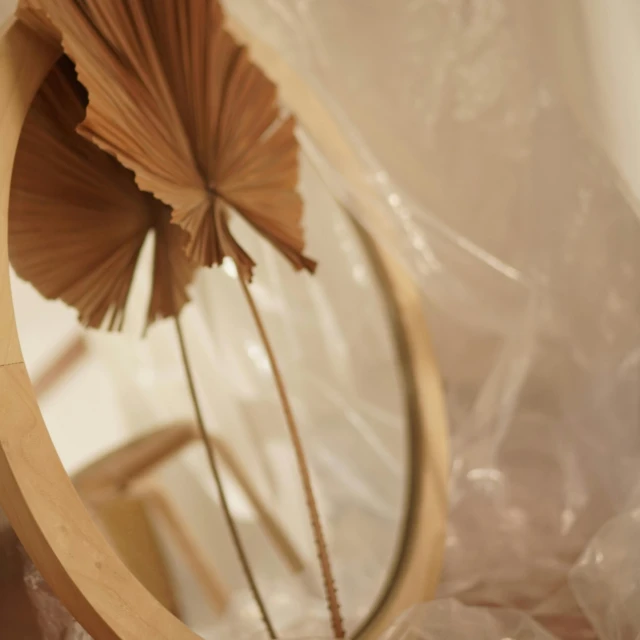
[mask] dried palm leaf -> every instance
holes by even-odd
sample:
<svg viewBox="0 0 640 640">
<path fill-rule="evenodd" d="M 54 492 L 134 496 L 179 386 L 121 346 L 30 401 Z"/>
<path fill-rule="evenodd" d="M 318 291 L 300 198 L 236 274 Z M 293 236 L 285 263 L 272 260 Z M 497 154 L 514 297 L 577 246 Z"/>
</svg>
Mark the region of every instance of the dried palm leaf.
<svg viewBox="0 0 640 640">
<path fill-rule="evenodd" d="M 298 179 L 298 148 L 293 117 L 281 117 L 275 85 L 250 61 L 245 50 L 223 28 L 223 14 L 216 0 L 130 0 L 126 2 L 105 2 L 101 0 L 29 0 L 23 5 L 44 9 L 63 38 L 64 49 L 77 65 L 79 77 L 91 97 L 86 119 L 78 130 L 101 148 L 117 157 L 123 165 L 135 172 L 138 185 L 173 208 L 173 220 L 190 233 L 186 254 L 200 265 L 220 264 L 225 256 L 233 258 L 245 280 L 250 280 L 254 262 L 232 236 L 228 223 L 231 210 L 240 214 L 287 258 L 296 269 L 314 270 L 315 263 L 303 255 L 302 202 L 296 190 Z"/>
<path fill-rule="evenodd" d="M 170 220 L 171 208 L 137 188 L 133 174 L 114 158 L 78 134 L 75 129 L 85 116 L 89 96 L 78 80 L 70 58 L 63 57 L 52 70 L 36 97 L 25 122 L 17 153 L 12 184 L 9 223 L 9 250 L 12 263 L 18 275 L 29 281 L 47 298 L 60 299 L 78 308 L 81 322 L 92 327 L 122 328 L 126 304 L 141 249 L 148 233 L 155 231 L 155 251 L 152 288 L 147 317 L 147 326 L 157 318 L 173 316 L 177 327 L 183 360 L 199 428 L 203 437 L 230 530 L 271 638 L 276 636 L 251 572 L 244 549 L 231 514 L 210 443 L 206 433 L 192 377 L 193 373 L 184 345 L 179 312 L 188 300 L 186 289 L 197 267 L 185 254 L 184 245 L 189 235 Z M 29 24 L 50 33 L 44 20 L 36 20 Z"/>
<path fill-rule="evenodd" d="M 52 24 L 48 18 L 46 11 L 43 4 L 46 0 L 19 0 L 16 12 L 16 17 L 37 33 L 42 38 L 50 44 L 54 46 L 60 46 L 61 34 Z"/>
<path fill-rule="evenodd" d="M 299 151 L 293 117 L 283 117 L 278 106 L 276 88 L 223 28 L 223 14 L 216 0 L 22 0 L 22 9 L 30 23 L 50 37 L 60 33 L 64 50 L 76 64 L 80 80 L 89 93 L 86 118 L 77 131 L 134 173 L 137 185 L 172 208 L 172 221 L 187 232 L 186 257 L 199 265 L 210 266 L 230 257 L 237 265 L 240 281 L 267 350 L 301 473 L 335 636 L 342 639 L 345 634 L 328 554 L 302 443 L 274 354 L 247 285 L 255 263 L 234 238 L 228 225 L 231 213 L 240 214 L 297 269 L 315 270 L 315 262 L 303 255 L 302 202 L 297 192 Z M 226 504 L 213 452 L 207 447 L 210 464 L 239 556 L 271 638 L 275 635 Z M 180 321 L 175 320 L 189 385 L 203 441 L 207 442 Z M 172 271 L 173 265 L 155 265 L 158 272 Z"/>
<path fill-rule="evenodd" d="M 9 223 L 9 242 L 11 262 L 18 275 L 32 283 L 43 296 L 50 299 L 61 299 L 78 310 L 80 322 L 91 327 L 122 328 L 130 289 L 141 249 L 149 232 L 155 232 L 155 254 L 152 289 L 147 314 L 147 325 L 159 318 L 176 315 L 188 300 L 186 289 L 194 274 L 195 266 L 187 260 L 182 248 L 188 234 L 170 222 L 170 209 L 147 193 L 141 192 L 136 186 L 133 174 L 109 155 L 77 134 L 76 127 L 84 119 L 87 102 L 87 93 L 78 81 L 71 61 L 63 56 L 52 70 L 35 99 L 25 122 L 17 153 L 12 184 Z"/>
</svg>

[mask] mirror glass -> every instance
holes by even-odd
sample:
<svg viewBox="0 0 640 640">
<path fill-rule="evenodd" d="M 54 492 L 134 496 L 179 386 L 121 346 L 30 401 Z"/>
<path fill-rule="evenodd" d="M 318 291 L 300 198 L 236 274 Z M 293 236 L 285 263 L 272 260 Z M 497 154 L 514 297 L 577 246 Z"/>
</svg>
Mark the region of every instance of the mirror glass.
<svg viewBox="0 0 640 640">
<path fill-rule="evenodd" d="M 263 629 L 227 529 L 202 445 L 194 437 L 194 412 L 173 321 L 159 321 L 142 337 L 140 329 L 148 296 L 152 246 L 147 242 L 139 260 L 125 332 L 118 334 L 83 330 L 77 325 L 75 312 L 58 301 L 45 301 L 30 285 L 11 274 L 17 320 L 26 361 L 46 423 L 63 462 L 103 531 L 130 569 L 157 598 L 203 637 L 241 637 Z M 294 273 L 278 254 L 238 219 L 231 228 L 258 264 L 251 289 L 281 369 L 310 464 L 348 631 L 353 631 L 368 616 L 394 567 L 408 502 L 409 396 L 389 302 L 374 258 L 349 215 L 339 206 L 305 153 L 301 159 L 301 192 L 304 200 L 307 253 L 320 263 L 316 275 Z M 191 289 L 192 301 L 181 315 L 186 343 L 206 427 L 213 436 L 231 509 L 276 629 L 291 636 L 330 635 L 322 584 L 297 467 L 269 361 L 232 264 L 199 273 Z"/>
</svg>

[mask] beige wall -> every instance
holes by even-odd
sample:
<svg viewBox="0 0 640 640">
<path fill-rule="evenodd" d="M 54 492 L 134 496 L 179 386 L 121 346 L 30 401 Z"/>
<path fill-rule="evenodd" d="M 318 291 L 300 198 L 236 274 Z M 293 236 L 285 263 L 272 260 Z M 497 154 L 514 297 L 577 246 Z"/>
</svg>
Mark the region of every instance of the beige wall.
<svg viewBox="0 0 640 640">
<path fill-rule="evenodd" d="M 4 21 L 8 17 L 12 11 L 16 4 L 16 0 L 0 0 L 0 22 Z"/>
</svg>

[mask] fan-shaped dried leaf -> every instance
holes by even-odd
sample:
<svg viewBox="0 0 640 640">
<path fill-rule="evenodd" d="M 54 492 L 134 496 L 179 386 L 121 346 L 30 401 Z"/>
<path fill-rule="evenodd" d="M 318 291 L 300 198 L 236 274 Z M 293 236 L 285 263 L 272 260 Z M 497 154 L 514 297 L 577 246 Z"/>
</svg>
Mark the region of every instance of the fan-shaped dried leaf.
<svg viewBox="0 0 640 640">
<path fill-rule="evenodd" d="M 61 38 L 59 31 L 55 28 L 47 17 L 41 0 L 19 0 L 16 15 L 21 21 L 37 32 L 39 36 L 54 46 L 59 46 Z"/>
<path fill-rule="evenodd" d="M 194 266 L 189 263 L 182 248 L 187 234 L 170 221 L 170 209 L 136 187 L 133 174 L 114 159 L 76 133 L 75 129 L 85 116 L 87 93 L 77 79 L 70 59 L 63 57 L 52 70 L 35 99 L 25 123 L 17 153 L 11 192 L 9 226 L 9 248 L 11 261 L 18 275 L 29 281 L 47 298 L 63 300 L 78 309 L 81 322 L 89 326 L 120 329 L 123 324 L 126 304 L 141 248 L 149 231 L 155 229 L 156 241 L 152 294 L 148 309 L 148 324 L 158 318 L 176 314 L 188 299 L 185 290 L 194 273 Z"/>
<path fill-rule="evenodd" d="M 64 48 L 77 65 L 81 82 L 88 88 L 90 100 L 86 119 L 79 131 L 135 173 L 138 185 L 172 207 L 174 220 L 191 234 L 186 253 L 201 265 L 219 264 L 226 255 L 234 259 L 247 280 L 255 264 L 232 237 L 228 224 L 229 209 L 236 210 L 297 268 L 315 269 L 315 263 L 303 255 L 302 202 L 296 190 L 298 179 L 298 148 L 292 117 L 281 119 L 275 86 L 249 59 L 246 52 L 223 28 L 221 5 L 215 0 L 129 0 L 125 2 L 105 2 L 101 0 L 37 0 L 47 11 L 55 27 L 62 33 Z"/>
</svg>

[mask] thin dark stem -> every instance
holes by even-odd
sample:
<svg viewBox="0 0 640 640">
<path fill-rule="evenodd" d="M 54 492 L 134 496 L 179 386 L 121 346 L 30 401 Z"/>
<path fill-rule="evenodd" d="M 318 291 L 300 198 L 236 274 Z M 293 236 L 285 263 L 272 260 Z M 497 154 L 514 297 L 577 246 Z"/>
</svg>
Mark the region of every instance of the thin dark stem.
<svg viewBox="0 0 640 640">
<path fill-rule="evenodd" d="M 175 324 L 179 340 L 181 354 L 187 378 L 189 390 L 195 410 L 197 426 L 207 454 L 208 462 L 216 484 L 224 516 L 228 527 L 244 573 L 269 635 L 272 640 L 277 638 L 276 634 L 254 576 L 245 549 L 229 507 L 226 494 L 219 471 L 214 447 L 205 428 L 201 410 L 195 387 L 192 370 L 179 317 L 175 315 Z"/>
<path fill-rule="evenodd" d="M 240 274 L 238 269 L 240 282 L 245 296 L 267 354 L 295 453 L 307 503 L 310 521 L 322 574 L 327 605 L 330 613 L 332 630 L 336 638 L 345 638 L 345 632 L 327 546 L 312 485 L 310 473 L 302 442 L 285 386 L 274 352 L 259 311 L 248 286 Z"/>
</svg>

